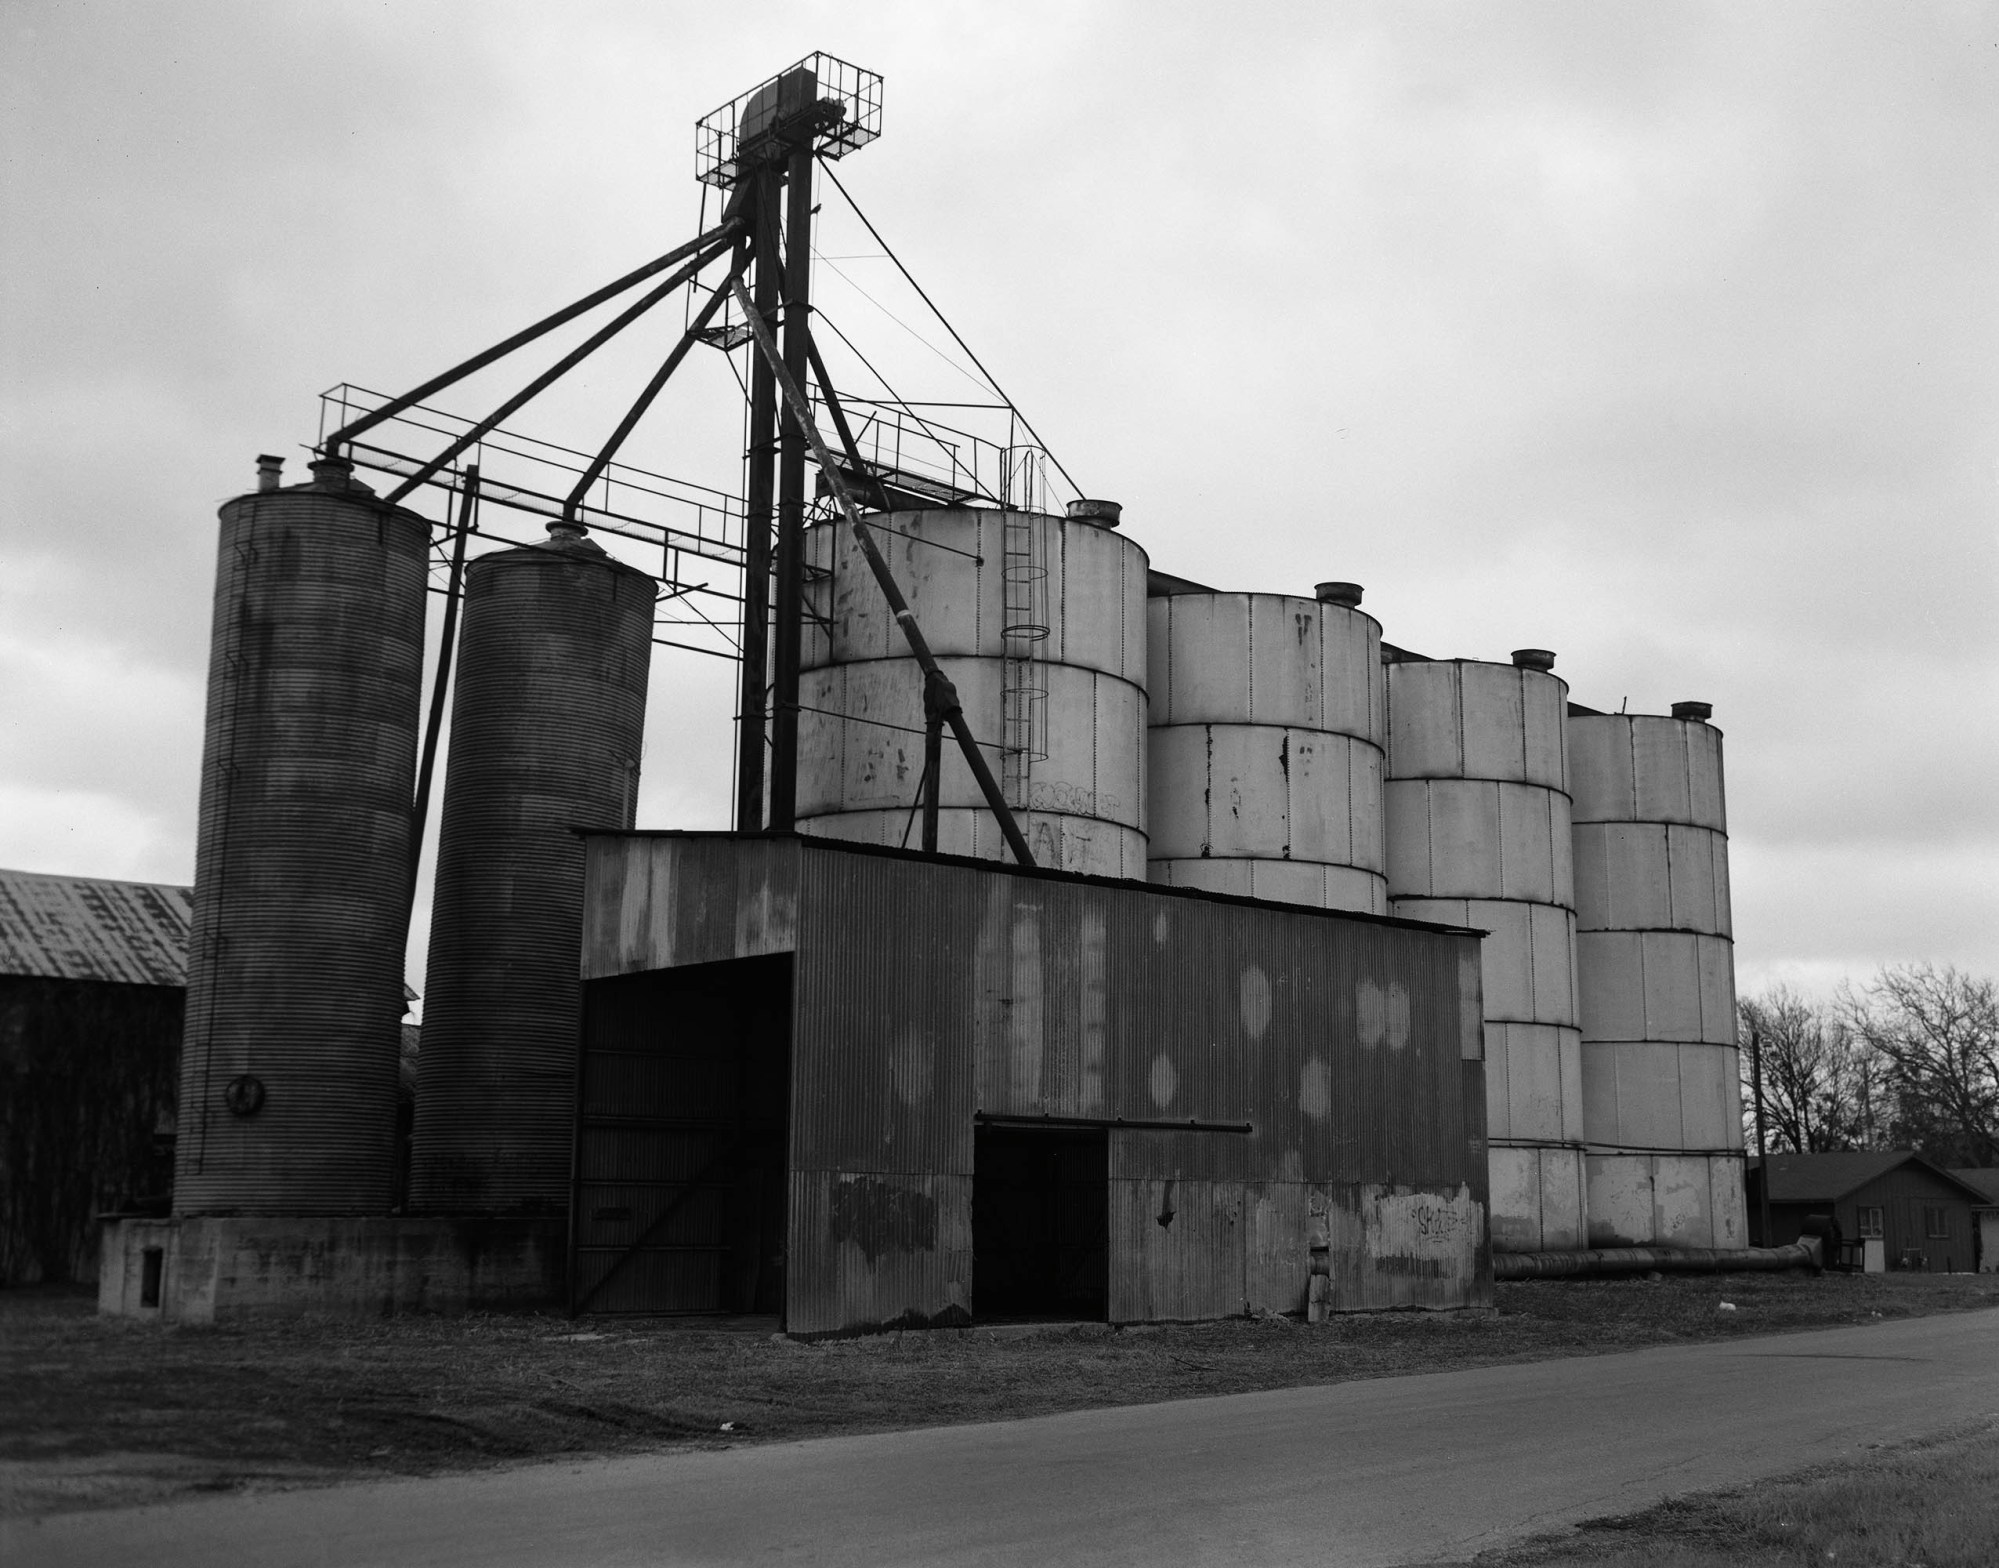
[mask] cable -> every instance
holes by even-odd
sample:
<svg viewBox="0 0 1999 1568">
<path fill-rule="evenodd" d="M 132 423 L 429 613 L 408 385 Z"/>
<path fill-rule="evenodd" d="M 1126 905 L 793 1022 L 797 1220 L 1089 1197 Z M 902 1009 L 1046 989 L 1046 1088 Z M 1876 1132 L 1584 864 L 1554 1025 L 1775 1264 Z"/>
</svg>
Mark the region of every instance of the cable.
<svg viewBox="0 0 1999 1568">
<path fill-rule="evenodd" d="M 815 249 L 814 255 L 892 322 L 900 327 L 941 361 L 973 383 L 989 391 L 997 391 L 964 366 L 952 359 L 860 285 L 843 269 Z"/>
<path fill-rule="evenodd" d="M 891 404 L 906 413 L 928 437 L 942 449 L 951 451 L 954 447 L 920 414 L 915 411 L 916 407 L 902 398 L 873 364 L 822 308 L 814 312 L 816 318 L 831 330 L 873 376 L 888 394 Z M 975 492 L 988 500 L 998 500 L 978 485 L 976 473 L 967 470 Z"/>
<path fill-rule="evenodd" d="M 818 160 L 823 170 L 851 209 L 954 340 L 973 362 L 996 395 L 1000 396 L 1019 417 L 1024 427 L 1079 496 L 1085 493 L 1012 400 L 999 385 L 973 351 L 927 294 L 860 208 L 822 155 Z"/>
</svg>

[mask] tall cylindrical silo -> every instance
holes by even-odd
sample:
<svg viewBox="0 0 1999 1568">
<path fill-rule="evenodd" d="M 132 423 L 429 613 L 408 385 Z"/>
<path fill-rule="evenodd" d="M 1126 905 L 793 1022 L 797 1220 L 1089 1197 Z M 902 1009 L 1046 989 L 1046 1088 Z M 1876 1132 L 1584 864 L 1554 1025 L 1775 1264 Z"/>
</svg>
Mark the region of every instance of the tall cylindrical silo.
<svg viewBox="0 0 1999 1568">
<path fill-rule="evenodd" d="M 553 524 L 548 542 L 486 555 L 468 567 L 442 814 L 411 1163 L 411 1208 L 422 1213 L 558 1212 L 568 1200 L 585 854 L 575 828 L 630 829 L 634 820 L 655 601 L 654 579 L 611 558 L 577 528 Z"/>
<path fill-rule="evenodd" d="M 382 503 L 342 461 L 318 461 L 311 483 L 279 490 L 273 462 L 265 488 L 223 505 L 200 798 L 174 1203 L 177 1214 L 384 1213 L 391 1204 L 414 776 L 422 659 L 428 524 L 415 514 Z"/>
<path fill-rule="evenodd" d="M 1358 585 L 1327 582 L 1314 600 L 1271 594 L 1203 592 L 1162 595 L 1148 600 L 1148 828 L 1151 881 L 1328 908 L 1386 914 L 1388 907 L 1382 795 L 1387 722 L 1379 623 L 1358 609 Z"/>
<path fill-rule="evenodd" d="M 1146 554 L 1115 528 L 1113 505 L 1078 501 L 1069 516 L 970 508 L 892 512 L 872 518 L 875 537 L 1000 781 L 1039 865 L 1068 871 L 1140 879 L 1146 871 Z M 919 669 L 847 525 L 817 525 L 806 531 L 807 603 L 800 694 L 797 819 L 800 831 L 862 842 L 917 847 L 921 833 L 911 824 L 924 764 L 923 685 Z M 940 797 L 939 850 L 991 859 L 1006 858 L 1004 841 L 963 758 L 946 739 Z"/>
<path fill-rule="evenodd" d="M 1398 915 L 1484 929 L 1483 963 L 1491 1235 L 1495 1250 L 1525 1251 L 1579 1247 L 1585 1234 L 1582 1086 L 1575 972 L 1575 929 L 1565 683 L 1550 672 L 1554 655 L 1521 649 L 1512 665 L 1465 660 L 1395 662 L 1388 666 L 1389 749 L 1385 805 L 1391 909 Z"/>
<path fill-rule="evenodd" d="M 1570 718 L 1585 1134 L 1588 1145 L 1588 1228 L 1593 1245 L 1653 1244 L 1727 1248 L 1745 1245 L 1744 1177 L 1721 736 L 1706 704 L 1684 703 L 1670 717 L 1573 711 Z"/>
</svg>

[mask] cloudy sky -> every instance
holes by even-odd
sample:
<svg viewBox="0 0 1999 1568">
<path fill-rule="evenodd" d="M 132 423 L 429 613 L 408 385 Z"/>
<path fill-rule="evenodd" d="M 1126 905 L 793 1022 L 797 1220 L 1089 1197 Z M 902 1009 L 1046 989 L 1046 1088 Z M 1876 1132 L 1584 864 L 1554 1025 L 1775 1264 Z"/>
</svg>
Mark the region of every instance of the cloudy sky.
<svg viewBox="0 0 1999 1568">
<path fill-rule="evenodd" d="M 839 172 L 1087 491 L 1117 499 L 1157 566 L 1226 587 L 1300 591 L 1324 577 L 1360 580 L 1391 641 L 1431 654 L 1502 658 L 1517 645 L 1553 647 L 1579 702 L 1643 712 L 1699 697 L 1727 735 L 1739 971 L 1744 990 L 1781 978 L 1816 988 L 1918 958 L 1999 971 L 1999 437 L 1999 7 L 1967 4 L 1251 3 L 705 4 L 7 0 L 0 51 L 0 866 L 167 881 L 189 880 L 217 504 L 248 485 L 260 450 L 303 461 L 326 386 L 406 387 L 693 232 L 693 120 L 816 48 L 884 73 L 885 134 Z M 716 661 L 664 654 L 655 667 L 643 823 L 724 826 L 728 810 L 728 672 Z M 822 236 L 846 277 L 821 281 L 826 309 L 933 398 L 967 395 L 964 379 L 910 335 L 891 269 L 828 200 Z M 649 468 L 729 484 L 739 417 L 725 364 L 716 355 L 681 379 L 629 452 Z M 521 429 L 582 444 L 604 429 L 644 375 L 642 358 L 608 361 Z"/>
</svg>

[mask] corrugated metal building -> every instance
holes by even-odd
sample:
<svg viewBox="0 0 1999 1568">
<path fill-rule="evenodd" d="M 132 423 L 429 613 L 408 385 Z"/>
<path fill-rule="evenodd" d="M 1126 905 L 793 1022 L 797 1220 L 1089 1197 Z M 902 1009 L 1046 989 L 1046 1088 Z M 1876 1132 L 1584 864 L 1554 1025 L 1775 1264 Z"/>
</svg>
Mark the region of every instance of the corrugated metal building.
<svg viewBox="0 0 1999 1568">
<path fill-rule="evenodd" d="M 180 1045 L 191 890 L 179 887 L 0 870 L 0 1284 L 93 1276 L 97 1258 L 95 1216 L 102 1210 L 152 1198 L 163 1202 L 170 1183 L 175 1081 Z"/>
<path fill-rule="evenodd" d="M 591 1310 L 782 1310 L 788 1332 L 811 1335 L 1036 1313 L 1130 1321 L 1209 1318 L 1248 1311 L 1463 1306 L 1489 1301 L 1479 934 L 1453 928 L 788 836 L 642 833 L 590 835 L 583 938 L 584 1023 L 573 1235 L 576 1304 Z"/>
</svg>

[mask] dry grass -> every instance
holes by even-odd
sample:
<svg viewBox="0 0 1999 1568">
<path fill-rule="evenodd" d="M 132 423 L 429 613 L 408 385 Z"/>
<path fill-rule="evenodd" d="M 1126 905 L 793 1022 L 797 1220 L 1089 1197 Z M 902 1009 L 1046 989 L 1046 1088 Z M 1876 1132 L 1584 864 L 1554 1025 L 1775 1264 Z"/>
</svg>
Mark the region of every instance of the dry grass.
<svg viewBox="0 0 1999 1568">
<path fill-rule="evenodd" d="M 1867 1457 L 1727 1490 L 1673 1499 L 1638 1514 L 1586 1522 L 1578 1530 L 1481 1555 L 1462 1568 L 1732 1568 L 1988 1568 L 1999 1560 L 1999 1425 L 1987 1424 L 1899 1446 Z"/>
<path fill-rule="evenodd" d="M 1010 1418 L 1069 1410 L 1531 1360 L 1999 1305 L 1999 1276 L 1744 1276 L 1503 1284 L 1495 1313 L 1349 1317 L 1316 1329 L 1278 1318 L 1114 1331 L 1099 1325 L 907 1333 L 802 1346 L 758 1329 L 670 1321 L 483 1316 L 168 1328 L 96 1317 L 87 1298 L 0 1291 L 0 1511 L 21 1512 L 150 1500 L 187 1491 L 454 1470 L 551 1456 L 739 1443 Z"/>
</svg>

